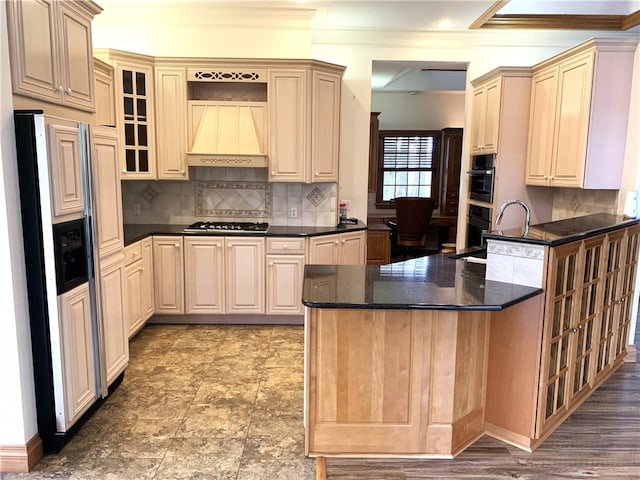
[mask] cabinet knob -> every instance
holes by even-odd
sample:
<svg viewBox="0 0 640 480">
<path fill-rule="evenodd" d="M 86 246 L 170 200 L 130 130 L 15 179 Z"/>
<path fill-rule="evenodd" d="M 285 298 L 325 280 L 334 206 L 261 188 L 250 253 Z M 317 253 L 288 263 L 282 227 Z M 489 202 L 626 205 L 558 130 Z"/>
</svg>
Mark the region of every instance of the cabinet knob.
<svg viewBox="0 0 640 480">
<path fill-rule="evenodd" d="M 269 266 L 272 267 L 274 265 L 273 262 L 269 262 Z"/>
<path fill-rule="evenodd" d="M 63 89 L 64 91 L 63 86 L 59 85 L 61 86 L 58 86 L 58 91 L 63 91 Z"/>
<path fill-rule="evenodd" d="M 145 270 L 144 266 L 143 268 L 142 266 L 140 270 L 142 271 L 140 272 L 142 272 L 146 271 Z"/>
<path fill-rule="evenodd" d="M 337 240 L 336 239 L 334 243 L 337 245 L 339 244 L 339 241 Z"/>
<path fill-rule="evenodd" d="M 283 244 L 283 249 L 287 249 L 288 248 L 287 244 Z"/>
<path fill-rule="evenodd" d="M 344 240 L 342 240 L 343 245 L 346 241 Z"/>
<path fill-rule="evenodd" d="M 72 94 L 73 92 L 71 88 L 67 88 L 67 90 L 66 90 L 68 94 Z"/>
<path fill-rule="evenodd" d="M 271 174 L 272 176 L 275 175 L 275 171 L 272 171 Z"/>
<path fill-rule="evenodd" d="M 179 243 L 175 243 L 174 245 L 177 249 L 179 247 Z"/>
</svg>

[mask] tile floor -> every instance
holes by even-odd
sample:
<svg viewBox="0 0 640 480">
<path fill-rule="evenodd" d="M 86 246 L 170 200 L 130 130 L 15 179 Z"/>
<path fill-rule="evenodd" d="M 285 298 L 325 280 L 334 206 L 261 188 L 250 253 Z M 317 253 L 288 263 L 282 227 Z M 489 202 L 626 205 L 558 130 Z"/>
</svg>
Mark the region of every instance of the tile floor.
<svg viewBox="0 0 640 480">
<path fill-rule="evenodd" d="M 133 339 L 130 348 L 130 363 L 122 383 L 58 455 L 47 455 L 31 474 L 5 474 L 4 480 L 23 478 L 105 479 L 122 480 L 134 479 L 175 480 L 179 479 L 236 480 L 276 479 L 283 480 L 315 479 L 314 461 L 304 457 L 304 436 L 302 420 L 303 392 L 303 328 L 286 326 L 215 326 L 149 325 Z"/>
</svg>

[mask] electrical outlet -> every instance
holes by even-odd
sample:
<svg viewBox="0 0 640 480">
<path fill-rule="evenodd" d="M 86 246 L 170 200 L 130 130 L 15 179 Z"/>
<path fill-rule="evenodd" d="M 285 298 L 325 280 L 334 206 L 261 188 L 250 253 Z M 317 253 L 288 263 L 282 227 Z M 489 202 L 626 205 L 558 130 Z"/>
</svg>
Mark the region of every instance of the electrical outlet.
<svg viewBox="0 0 640 480">
<path fill-rule="evenodd" d="M 297 218 L 298 214 L 297 213 L 297 208 L 291 206 L 289 214 L 290 218 Z"/>
</svg>

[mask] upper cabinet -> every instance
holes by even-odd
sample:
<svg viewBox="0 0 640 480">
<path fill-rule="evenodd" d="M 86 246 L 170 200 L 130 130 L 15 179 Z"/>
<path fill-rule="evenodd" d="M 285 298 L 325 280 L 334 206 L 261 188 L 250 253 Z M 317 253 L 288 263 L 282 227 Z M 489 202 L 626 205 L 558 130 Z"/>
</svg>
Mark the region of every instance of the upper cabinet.
<svg viewBox="0 0 640 480">
<path fill-rule="evenodd" d="M 94 53 L 97 57 L 113 66 L 116 102 L 116 124 L 121 142 L 121 179 L 157 179 L 155 149 L 155 123 L 154 84 L 154 58 L 113 50 L 97 49 Z"/>
<path fill-rule="evenodd" d="M 338 178 L 341 82 L 344 68 L 312 61 L 310 67 L 273 69 L 269 70 L 268 93 L 269 123 L 269 180 L 277 182 L 336 182 Z"/>
<path fill-rule="evenodd" d="M 474 82 L 472 106 L 471 150 L 472 154 L 493 153 L 497 153 L 498 133 L 500 113 L 501 92 L 502 78 L 498 77 L 477 84 Z"/>
<path fill-rule="evenodd" d="M 533 67 L 526 174 L 526 184 L 594 189 L 619 189 L 621 184 L 630 97 L 634 52 L 638 41 L 634 39 L 591 39 Z"/>
<path fill-rule="evenodd" d="M 96 114 L 95 125 L 116 126 L 116 121 L 115 99 L 114 82 L 114 72 L 112 66 L 96 58 L 93 59 L 94 65 L 95 93 Z"/>
<path fill-rule="evenodd" d="M 14 0 L 6 2 L 13 90 L 14 95 L 31 98 L 88 112 L 95 111 L 93 64 L 92 57 L 91 21 L 102 9 L 92 1 L 65 2 L 48 0 Z M 17 105 L 21 107 L 26 105 L 18 101 Z"/>
</svg>

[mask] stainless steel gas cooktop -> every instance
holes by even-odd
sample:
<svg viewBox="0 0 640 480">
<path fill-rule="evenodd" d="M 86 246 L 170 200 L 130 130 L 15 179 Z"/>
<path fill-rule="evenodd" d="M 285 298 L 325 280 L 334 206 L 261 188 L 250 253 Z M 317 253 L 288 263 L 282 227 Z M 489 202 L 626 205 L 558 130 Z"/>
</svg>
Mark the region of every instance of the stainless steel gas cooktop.
<svg viewBox="0 0 640 480">
<path fill-rule="evenodd" d="M 212 233 L 236 232 L 243 233 L 264 233 L 269 229 L 269 224 L 265 222 L 260 223 L 244 222 L 197 222 L 184 229 L 184 233 L 203 233 L 201 234 Z"/>
</svg>

